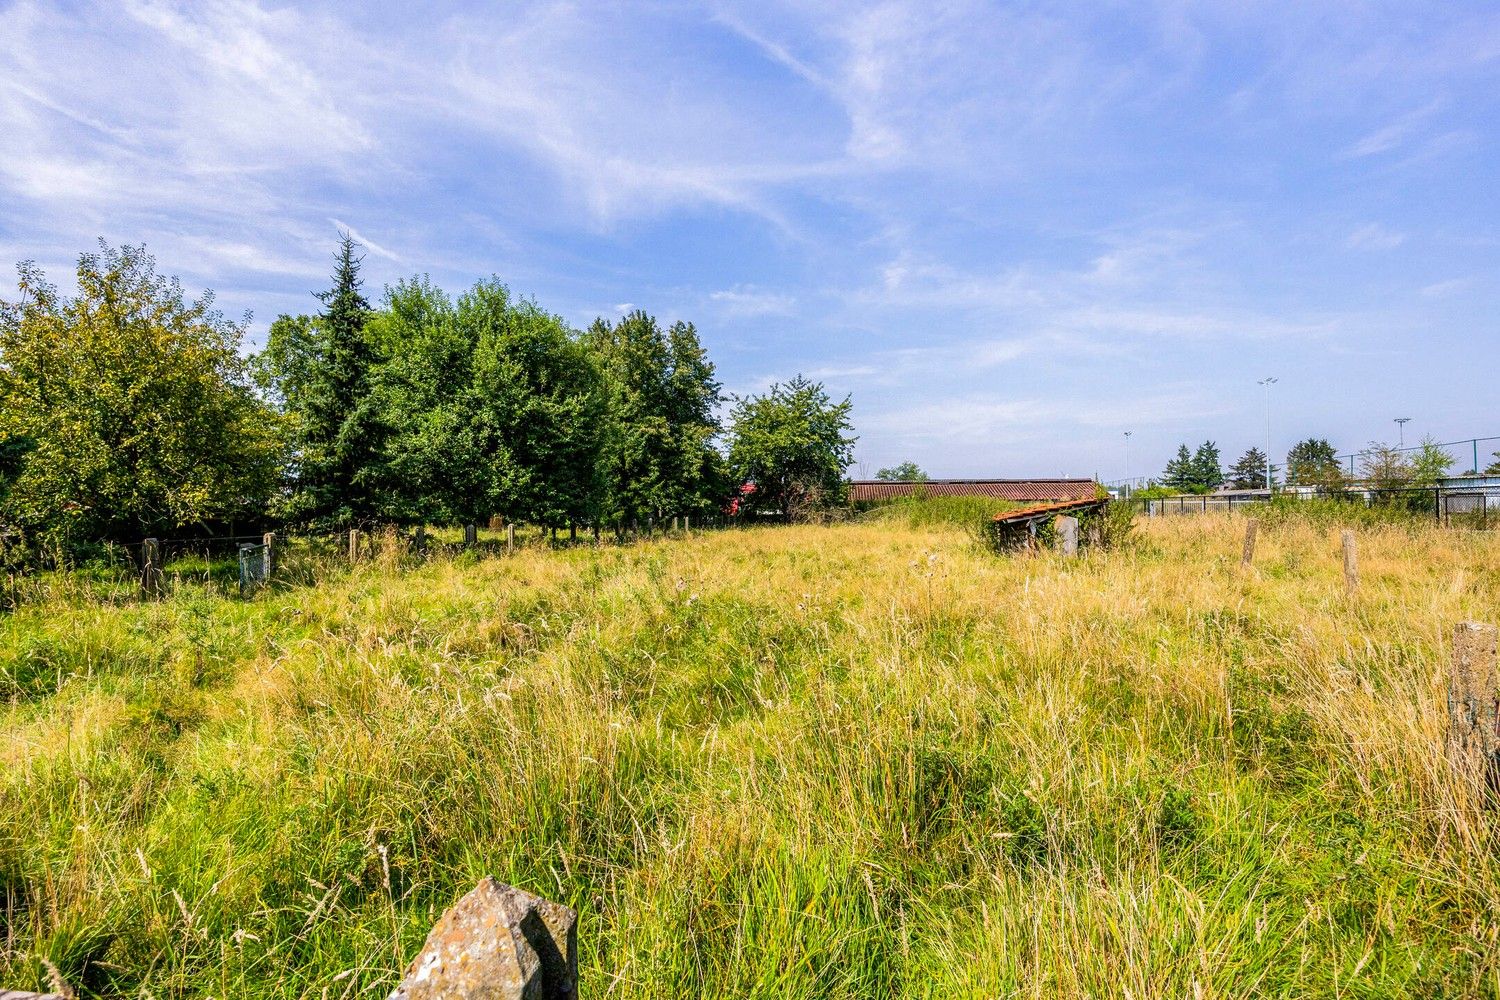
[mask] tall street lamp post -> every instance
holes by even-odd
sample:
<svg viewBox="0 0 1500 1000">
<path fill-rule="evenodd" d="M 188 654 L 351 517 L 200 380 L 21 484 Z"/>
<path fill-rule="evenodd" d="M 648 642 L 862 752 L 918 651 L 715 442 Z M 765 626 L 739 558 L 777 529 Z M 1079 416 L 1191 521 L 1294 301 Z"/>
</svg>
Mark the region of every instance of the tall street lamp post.
<svg viewBox="0 0 1500 1000">
<path fill-rule="evenodd" d="M 1271 451 L 1271 387 L 1279 380 L 1274 377 L 1266 377 L 1256 383 L 1265 387 L 1266 391 L 1266 487 L 1269 494 L 1273 487 Z"/>
</svg>

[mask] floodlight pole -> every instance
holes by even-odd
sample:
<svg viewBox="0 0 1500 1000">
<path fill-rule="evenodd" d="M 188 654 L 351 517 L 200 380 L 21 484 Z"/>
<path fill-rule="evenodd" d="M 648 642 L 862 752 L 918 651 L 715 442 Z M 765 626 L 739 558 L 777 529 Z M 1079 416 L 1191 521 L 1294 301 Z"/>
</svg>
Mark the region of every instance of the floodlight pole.
<svg viewBox="0 0 1500 1000">
<path fill-rule="evenodd" d="M 1404 424 L 1410 421 L 1410 417 L 1394 418 L 1398 426 L 1398 449 L 1404 449 Z"/>
<path fill-rule="evenodd" d="M 1273 489 L 1273 479 L 1271 453 L 1271 387 L 1279 380 L 1274 377 L 1267 377 L 1257 382 L 1266 388 L 1266 439 L 1267 443 L 1266 456 L 1266 470 L 1267 482 L 1266 487 L 1269 495 Z"/>
<path fill-rule="evenodd" d="M 1129 444 L 1132 431 L 1127 430 L 1123 432 L 1124 436 L 1124 492 L 1127 497 L 1130 491 L 1129 454 Z"/>
</svg>

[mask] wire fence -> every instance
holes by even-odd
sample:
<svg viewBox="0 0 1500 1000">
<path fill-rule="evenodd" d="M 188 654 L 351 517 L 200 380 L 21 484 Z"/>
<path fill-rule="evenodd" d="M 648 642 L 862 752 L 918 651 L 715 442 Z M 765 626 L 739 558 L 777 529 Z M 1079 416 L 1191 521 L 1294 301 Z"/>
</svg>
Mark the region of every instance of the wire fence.
<svg viewBox="0 0 1500 1000">
<path fill-rule="evenodd" d="M 224 596 L 250 597 L 271 583 L 307 586 L 350 564 L 369 563 L 395 568 L 414 566 L 433 559 L 497 556 L 523 548 L 610 545 L 687 536 L 693 532 L 726 530 L 742 521 L 717 514 L 635 519 L 617 526 L 577 525 L 561 528 L 493 521 L 488 525 L 437 528 L 385 525 L 335 532 L 236 534 L 98 542 L 88 546 L 89 556 L 51 565 L 14 567 L 0 579 L 0 607 L 11 607 L 59 596 L 117 603 L 140 598 L 155 598 L 188 588 Z"/>
<path fill-rule="evenodd" d="M 1262 506 L 1271 503 L 1328 502 L 1397 511 L 1432 519 L 1436 522 L 1453 527 L 1470 527 L 1483 530 L 1500 525 L 1500 485 L 1480 487 L 1385 487 L 1357 485 L 1348 487 L 1239 494 L 1197 495 L 1151 498 L 1132 498 L 1126 502 L 1137 505 L 1147 517 L 1160 517 L 1229 512 Z"/>
</svg>

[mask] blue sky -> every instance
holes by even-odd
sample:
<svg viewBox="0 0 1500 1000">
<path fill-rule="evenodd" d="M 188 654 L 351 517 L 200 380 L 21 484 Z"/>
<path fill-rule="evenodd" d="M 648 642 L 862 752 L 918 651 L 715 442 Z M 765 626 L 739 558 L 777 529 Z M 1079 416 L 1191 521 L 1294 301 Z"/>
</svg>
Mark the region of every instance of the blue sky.
<svg viewBox="0 0 1500 1000">
<path fill-rule="evenodd" d="M 696 322 L 731 392 L 752 392 L 802 371 L 853 397 L 863 472 L 910 457 L 937 475 L 1124 475 L 1123 431 L 1132 430 L 1131 473 L 1157 471 L 1181 441 L 1217 440 L 1229 461 L 1265 437 L 1265 399 L 1256 379 L 1275 374 L 1273 452 L 1306 435 L 1328 436 L 1343 451 L 1397 435 L 1391 418 L 1410 415 L 1406 439 L 1500 434 L 1495 388 L 1500 349 L 1500 14 L 1494 3 L 778 3 L 517 3 L 478 5 L 122 2 L 0 6 L 0 260 L 37 259 L 59 280 L 95 238 L 148 244 L 163 270 L 215 291 L 226 312 L 252 311 L 255 338 L 279 312 L 313 310 L 339 226 L 363 240 L 370 287 L 423 271 L 453 290 L 492 273 L 578 325 L 632 306 Z"/>
</svg>

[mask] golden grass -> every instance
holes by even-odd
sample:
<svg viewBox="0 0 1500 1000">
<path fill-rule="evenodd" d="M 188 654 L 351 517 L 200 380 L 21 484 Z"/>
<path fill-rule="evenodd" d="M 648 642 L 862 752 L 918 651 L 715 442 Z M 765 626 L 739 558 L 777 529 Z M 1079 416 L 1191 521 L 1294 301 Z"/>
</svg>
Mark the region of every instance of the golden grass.
<svg viewBox="0 0 1500 1000">
<path fill-rule="evenodd" d="M 2 718 L 0 980 L 39 985 L 45 957 L 98 996 L 383 996 L 441 908 L 487 872 L 580 908 L 586 994 L 617 996 L 993 997 L 1500 996 L 1495 816 L 1442 761 L 1447 643 L 1455 621 L 1500 618 L 1500 539 L 1415 525 L 1360 531 L 1361 592 L 1344 596 L 1337 531 L 1296 522 L 1263 527 L 1254 569 L 1238 566 L 1244 520 L 1213 515 L 1143 522 L 1131 548 L 1077 559 L 994 557 L 958 529 L 881 522 L 708 533 L 658 543 L 446 559 L 400 570 L 391 559 L 239 603 L 188 587 L 161 605 L 103 605 L 78 592 L 19 610 L 0 626 L 11 701 Z"/>
</svg>

